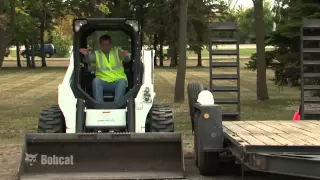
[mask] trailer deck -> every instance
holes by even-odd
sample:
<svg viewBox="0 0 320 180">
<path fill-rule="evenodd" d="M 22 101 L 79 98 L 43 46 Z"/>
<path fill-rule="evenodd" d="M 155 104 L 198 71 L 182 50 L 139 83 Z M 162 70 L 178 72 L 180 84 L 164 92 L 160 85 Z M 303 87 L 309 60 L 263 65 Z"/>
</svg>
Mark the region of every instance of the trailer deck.
<svg viewBox="0 0 320 180">
<path fill-rule="evenodd" d="M 224 121 L 223 124 L 224 133 L 229 139 L 236 140 L 238 144 L 243 146 L 243 147 L 252 145 L 267 146 L 320 146 L 320 121 L 314 121 L 300 121 L 296 122 L 288 121 Z"/>
<path fill-rule="evenodd" d="M 308 121 L 300 121 L 296 122 L 288 121 L 223 121 L 223 130 L 224 136 L 229 142 L 229 148 L 234 155 L 239 159 L 241 163 L 253 170 L 260 171 L 311 178 L 320 179 L 320 174 L 319 170 L 320 164 L 320 121 L 312 120 Z"/>
</svg>

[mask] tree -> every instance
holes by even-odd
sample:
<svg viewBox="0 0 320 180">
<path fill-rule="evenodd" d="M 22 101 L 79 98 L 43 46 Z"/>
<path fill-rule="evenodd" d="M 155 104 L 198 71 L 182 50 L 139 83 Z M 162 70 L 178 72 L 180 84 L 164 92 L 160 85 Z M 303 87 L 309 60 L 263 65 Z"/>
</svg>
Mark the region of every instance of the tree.
<svg viewBox="0 0 320 180">
<path fill-rule="evenodd" d="M 258 57 L 257 64 L 257 100 L 268 100 L 269 98 L 267 85 L 266 72 L 265 48 L 265 30 L 264 17 L 263 4 L 263 0 L 253 0 L 254 5 L 255 23 L 256 44 L 257 54 L 257 59 Z"/>
<path fill-rule="evenodd" d="M 281 86 L 291 84 L 291 86 L 300 87 L 299 81 L 301 76 L 300 75 L 300 30 L 302 19 L 320 19 L 320 2 L 308 1 L 303 1 L 297 0 L 286 2 L 276 3 L 276 7 L 273 9 L 276 13 L 276 27 L 275 31 L 270 34 L 270 37 L 266 40 L 267 45 L 271 45 L 275 47 L 274 51 L 266 52 L 266 66 L 273 69 L 275 74 L 274 79 L 276 85 Z M 257 62 L 256 55 L 252 55 L 250 62 L 246 64 L 248 69 L 256 70 L 257 66 Z"/>
<path fill-rule="evenodd" d="M 6 49 L 8 45 L 11 40 L 12 32 L 12 27 L 14 27 L 15 10 L 15 6 L 16 0 L 10 0 L 12 1 L 6 0 L 0 0 L 0 45 L 0 68 L 1 68 L 3 63 L 5 51 L 5 47 Z"/>
<path fill-rule="evenodd" d="M 176 102 L 180 102 L 184 100 L 185 84 L 186 63 L 186 59 L 187 41 L 187 16 L 188 0 L 179 0 L 180 9 L 179 14 L 179 63 L 177 72 L 175 88 L 174 101 Z"/>
<path fill-rule="evenodd" d="M 239 9 L 238 13 L 237 14 L 237 22 L 241 35 L 241 42 L 244 43 L 255 43 L 255 34 L 254 13 L 254 8 L 250 8 L 243 10 Z M 273 15 L 271 3 L 268 1 L 264 1 L 263 10 L 264 14 L 265 34 L 268 38 L 273 29 L 274 23 L 274 15 Z"/>
</svg>

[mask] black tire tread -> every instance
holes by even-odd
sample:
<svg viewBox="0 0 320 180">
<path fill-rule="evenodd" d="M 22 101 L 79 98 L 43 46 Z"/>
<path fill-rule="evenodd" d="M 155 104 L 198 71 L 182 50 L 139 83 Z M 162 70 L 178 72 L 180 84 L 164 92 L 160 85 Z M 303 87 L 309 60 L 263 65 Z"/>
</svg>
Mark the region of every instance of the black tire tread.
<svg viewBox="0 0 320 180">
<path fill-rule="evenodd" d="M 150 124 L 149 124 L 151 133 L 152 132 L 174 132 L 174 119 L 172 109 L 170 105 L 163 104 L 155 104 L 151 109 L 149 116 L 150 120 Z"/>
<path fill-rule="evenodd" d="M 38 123 L 38 133 L 65 133 L 65 123 L 63 114 L 60 109 L 58 105 L 54 105 L 47 109 L 45 109 L 40 113 L 40 117 Z"/>
<path fill-rule="evenodd" d="M 199 153 L 198 162 L 199 165 L 198 166 L 200 174 L 204 176 L 212 176 L 217 175 L 219 166 L 219 152 L 202 152 L 202 150 L 198 149 Z"/>
<path fill-rule="evenodd" d="M 195 109 L 194 105 L 197 101 L 198 96 L 201 91 L 205 89 L 204 88 L 203 86 L 200 82 L 196 81 L 194 81 L 189 83 L 188 83 L 187 87 L 188 97 L 188 101 L 190 117 L 192 122 L 192 132 L 194 129 L 194 124 L 193 120 L 195 113 L 196 109 Z"/>
</svg>

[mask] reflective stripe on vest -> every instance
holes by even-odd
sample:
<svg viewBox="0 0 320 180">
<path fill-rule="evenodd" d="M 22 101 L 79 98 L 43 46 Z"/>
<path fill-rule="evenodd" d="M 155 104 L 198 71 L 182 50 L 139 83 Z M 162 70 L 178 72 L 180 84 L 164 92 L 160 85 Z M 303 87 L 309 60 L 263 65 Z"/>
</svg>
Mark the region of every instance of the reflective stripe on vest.
<svg viewBox="0 0 320 180">
<path fill-rule="evenodd" d="M 114 47 L 112 52 L 114 57 L 115 63 L 116 65 L 111 68 L 111 70 L 116 70 L 122 68 L 123 68 L 122 63 L 120 60 L 118 56 L 118 50 L 119 49 L 115 48 Z M 104 53 L 101 51 L 96 51 L 98 54 L 99 63 L 99 67 L 96 68 L 97 71 L 110 71 L 110 68 L 105 66 L 103 62 L 103 57 Z"/>
</svg>

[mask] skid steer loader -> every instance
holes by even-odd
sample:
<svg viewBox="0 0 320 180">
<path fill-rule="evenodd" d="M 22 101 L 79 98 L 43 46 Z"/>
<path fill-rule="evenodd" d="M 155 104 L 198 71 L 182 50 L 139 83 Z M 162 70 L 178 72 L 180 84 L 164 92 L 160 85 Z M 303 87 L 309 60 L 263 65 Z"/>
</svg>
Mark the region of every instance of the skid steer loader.
<svg viewBox="0 0 320 180">
<path fill-rule="evenodd" d="M 170 106 L 153 104 L 155 96 L 153 74 L 154 67 L 153 62 L 153 52 L 149 50 L 141 50 L 141 31 L 139 21 L 135 19 L 127 19 L 89 18 L 87 19 L 76 19 L 73 23 L 74 36 L 73 45 L 73 52 L 70 58 L 70 63 L 63 80 L 58 89 L 58 104 L 42 111 L 38 124 L 38 133 L 26 134 L 24 147 L 19 172 L 20 179 L 134 179 L 180 179 L 185 177 L 182 134 L 174 132 L 173 114 Z M 117 101 L 113 101 L 112 94 L 105 94 L 105 101 L 101 103 L 96 102 L 92 95 L 92 81 L 95 76 L 88 64 L 84 63 L 84 58 L 79 49 L 88 47 L 87 37 L 96 31 L 124 31 L 131 40 L 131 62 L 123 64 L 128 80 L 127 94 Z"/>
</svg>

